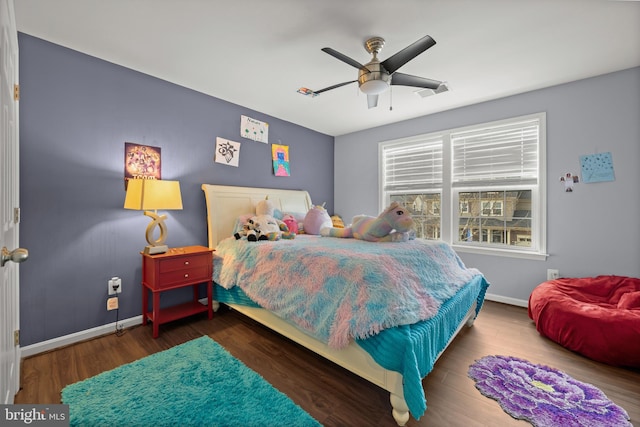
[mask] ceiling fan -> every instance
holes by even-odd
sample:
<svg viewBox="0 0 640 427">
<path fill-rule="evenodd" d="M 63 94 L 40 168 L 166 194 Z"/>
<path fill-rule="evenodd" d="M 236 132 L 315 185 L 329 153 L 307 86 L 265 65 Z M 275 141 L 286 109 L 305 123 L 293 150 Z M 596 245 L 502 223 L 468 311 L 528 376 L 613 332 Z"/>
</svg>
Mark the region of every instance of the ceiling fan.
<svg viewBox="0 0 640 427">
<path fill-rule="evenodd" d="M 377 106 L 379 94 L 383 93 L 392 85 L 407 86 L 430 89 L 440 92 L 444 91 L 441 85 L 447 86 L 444 82 L 397 72 L 399 68 L 437 43 L 427 35 L 381 62 L 377 57 L 386 42 L 382 37 L 371 37 L 364 44 L 366 51 L 373 55 L 373 59 L 364 65 L 353 59 L 329 47 L 324 47 L 322 51 L 358 69 L 358 79 L 337 84 L 315 91 L 305 88 L 300 88 L 298 92 L 308 95 L 316 96 L 324 92 L 357 82 L 361 91 L 367 95 L 368 107 L 373 108 Z"/>
</svg>

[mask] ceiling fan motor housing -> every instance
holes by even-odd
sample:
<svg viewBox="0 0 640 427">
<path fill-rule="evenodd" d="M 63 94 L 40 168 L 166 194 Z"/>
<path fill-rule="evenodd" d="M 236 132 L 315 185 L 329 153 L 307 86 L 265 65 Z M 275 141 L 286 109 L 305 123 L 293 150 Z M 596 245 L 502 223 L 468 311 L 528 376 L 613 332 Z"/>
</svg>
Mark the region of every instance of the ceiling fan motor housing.
<svg viewBox="0 0 640 427">
<path fill-rule="evenodd" d="M 364 93 L 370 95 L 376 95 L 385 92 L 389 86 L 391 78 L 390 74 L 385 70 L 377 59 L 375 59 L 364 66 L 370 71 L 360 70 L 359 71 L 358 81 L 360 90 Z"/>
</svg>

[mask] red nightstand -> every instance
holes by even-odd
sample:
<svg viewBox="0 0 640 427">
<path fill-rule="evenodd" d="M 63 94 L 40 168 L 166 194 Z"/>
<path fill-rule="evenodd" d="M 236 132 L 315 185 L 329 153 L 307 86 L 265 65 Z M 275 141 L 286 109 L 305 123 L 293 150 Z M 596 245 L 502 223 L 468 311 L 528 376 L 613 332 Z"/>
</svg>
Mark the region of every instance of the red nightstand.
<svg viewBox="0 0 640 427">
<path fill-rule="evenodd" d="M 142 301 L 143 325 L 146 325 L 149 319 L 153 324 L 153 338 L 157 338 L 159 334 L 159 325 L 199 313 L 208 312 L 208 318 L 213 319 L 212 296 L 212 254 L 213 250 L 202 246 L 190 246 L 178 248 L 172 248 L 164 254 L 150 255 L 142 253 Z M 160 292 L 181 288 L 189 286 L 193 286 L 193 301 L 161 309 L 160 304 Z M 198 300 L 198 286 L 206 282 L 207 294 L 207 305 L 201 304 Z M 152 291 L 152 311 L 148 311 L 148 291 Z"/>
</svg>

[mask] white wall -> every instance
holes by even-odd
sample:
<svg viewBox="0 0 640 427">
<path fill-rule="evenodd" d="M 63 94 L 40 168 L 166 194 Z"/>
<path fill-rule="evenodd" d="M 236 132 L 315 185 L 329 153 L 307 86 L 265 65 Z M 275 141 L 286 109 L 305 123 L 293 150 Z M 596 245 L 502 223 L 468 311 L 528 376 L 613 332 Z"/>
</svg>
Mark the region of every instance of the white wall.
<svg viewBox="0 0 640 427">
<path fill-rule="evenodd" d="M 461 257 L 467 266 L 479 268 L 491 283 L 488 293 L 502 297 L 507 302 L 524 303 L 535 286 L 545 280 L 547 268 L 558 268 L 563 277 L 582 277 L 613 274 L 640 277 L 640 67 L 487 102 L 336 137 L 335 144 L 335 213 L 342 215 L 346 221 L 358 214 L 377 215 L 379 210 L 378 193 L 378 142 L 382 141 L 539 112 L 546 112 L 547 122 L 547 261 L 539 261 L 462 253 Z M 580 175 L 579 156 L 597 152 L 612 152 L 616 178 L 614 182 L 577 184 L 572 193 L 566 193 L 558 178 L 567 171 Z"/>
</svg>

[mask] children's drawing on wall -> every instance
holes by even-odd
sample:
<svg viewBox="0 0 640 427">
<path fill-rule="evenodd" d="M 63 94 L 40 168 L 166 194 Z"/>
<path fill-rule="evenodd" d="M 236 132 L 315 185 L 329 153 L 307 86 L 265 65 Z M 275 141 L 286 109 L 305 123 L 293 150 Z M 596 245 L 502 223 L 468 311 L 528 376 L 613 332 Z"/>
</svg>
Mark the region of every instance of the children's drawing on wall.
<svg viewBox="0 0 640 427">
<path fill-rule="evenodd" d="M 241 136 L 245 138 L 264 143 L 268 143 L 268 136 L 269 124 L 265 122 L 258 121 L 247 116 L 241 115 Z"/>
<path fill-rule="evenodd" d="M 560 177 L 560 182 L 564 184 L 564 191 L 567 192 L 573 192 L 574 186 L 574 184 L 578 183 L 579 179 L 577 175 L 573 175 L 571 172 L 567 172 L 566 174 Z"/>
<path fill-rule="evenodd" d="M 614 181 L 615 179 L 611 152 L 606 152 L 604 153 L 600 153 L 580 156 L 580 161 L 582 177 L 582 182 L 587 183 Z"/>
<path fill-rule="evenodd" d="M 272 144 L 272 153 L 273 167 L 275 176 L 290 176 L 289 153 L 289 147 L 284 145 Z"/>
<path fill-rule="evenodd" d="M 146 179 L 161 179 L 161 147 L 148 146 L 129 142 L 125 142 L 124 149 L 124 167 L 125 189 L 126 190 L 128 180 L 133 178 Z"/>
<path fill-rule="evenodd" d="M 217 137 L 216 139 L 216 143 L 214 159 L 215 162 L 232 166 L 237 167 L 239 166 L 239 153 L 241 144 L 237 142 L 231 141 L 223 138 Z"/>
</svg>

